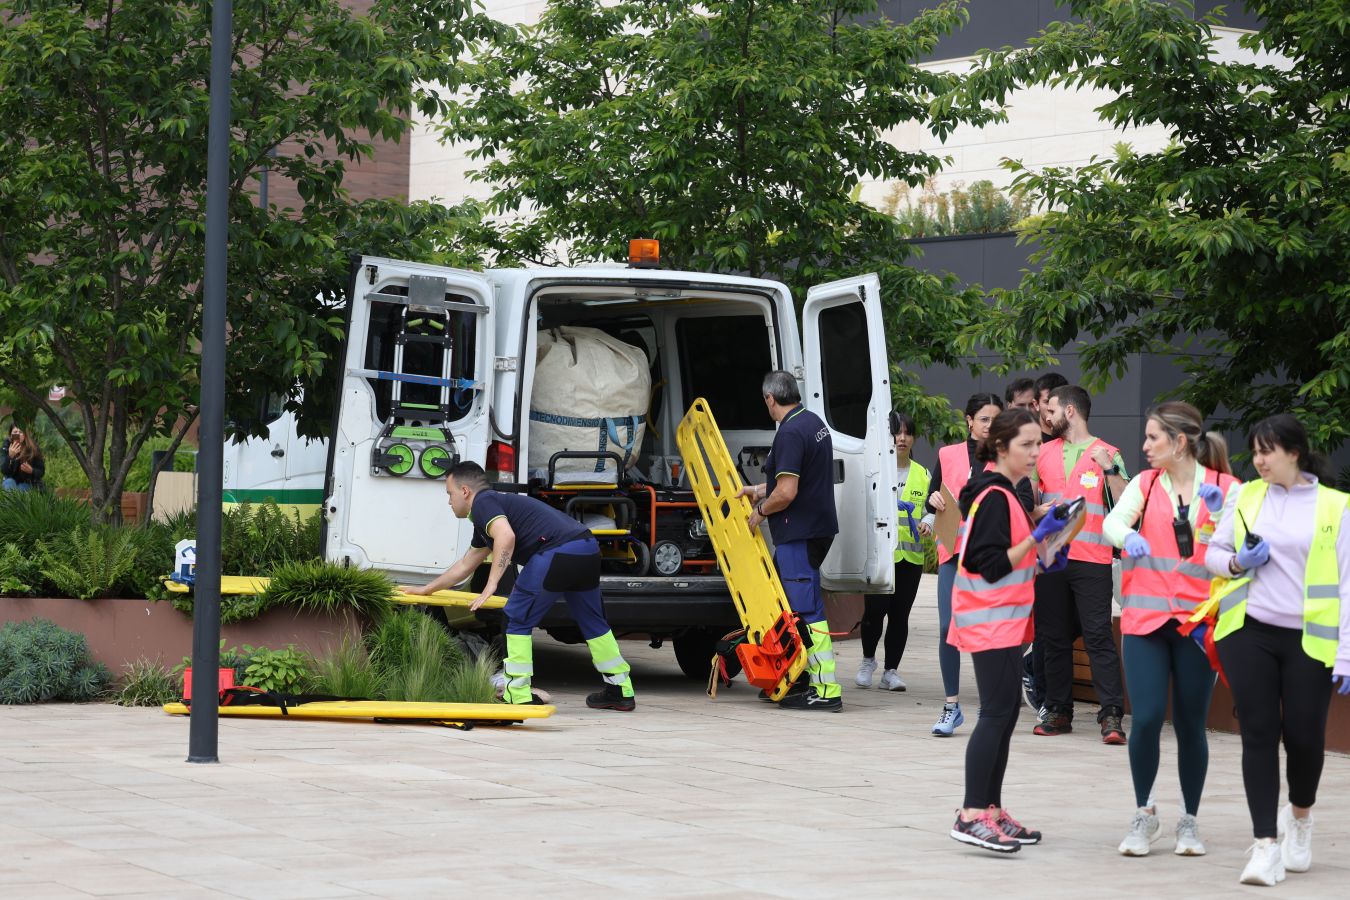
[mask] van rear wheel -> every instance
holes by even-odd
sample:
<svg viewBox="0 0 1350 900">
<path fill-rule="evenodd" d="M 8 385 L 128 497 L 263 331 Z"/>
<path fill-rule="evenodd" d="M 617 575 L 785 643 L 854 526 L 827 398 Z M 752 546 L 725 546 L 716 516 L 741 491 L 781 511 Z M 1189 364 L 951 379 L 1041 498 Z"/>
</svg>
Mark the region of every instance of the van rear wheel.
<svg viewBox="0 0 1350 900">
<path fill-rule="evenodd" d="M 673 639 L 673 647 L 677 662 L 682 672 L 691 679 L 701 682 L 706 682 L 709 676 L 712 660 L 720 634 L 707 628 L 695 627 L 687 630 L 681 635 Z M 727 660 L 727 675 L 733 677 L 741 671 L 740 661 L 733 656 Z"/>
</svg>

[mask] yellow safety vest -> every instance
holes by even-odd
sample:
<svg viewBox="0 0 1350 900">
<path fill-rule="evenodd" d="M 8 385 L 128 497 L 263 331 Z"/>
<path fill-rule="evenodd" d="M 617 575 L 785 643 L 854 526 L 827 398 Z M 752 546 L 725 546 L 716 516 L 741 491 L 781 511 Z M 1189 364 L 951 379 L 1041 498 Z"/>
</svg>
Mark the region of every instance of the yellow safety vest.
<svg viewBox="0 0 1350 900">
<path fill-rule="evenodd" d="M 911 459 L 909 473 L 899 499 L 914 503 L 915 507 L 913 518 L 916 526 L 924 514 L 924 505 L 928 497 L 931 478 L 929 471 L 921 465 Z M 917 532 L 910 529 L 908 518 L 897 512 L 898 530 L 898 541 L 894 556 L 894 562 L 907 561 L 921 566 L 924 561 L 924 554 L 921 540 Z"/>
<path fill-rule="evenodd" d="M 1336 544 L 1340 526 L 1350 495 L 1319 484 L 1315 512 L 1314 533 L 1305 571 L 1305 596 L 1302 647 L 1310 657 L 1330 667 L 1334 664 L 1339 642 L 1340 600 Z M 1218 616 L 1213 639 L 1220 640 L 1243 626 L 1251 575 L 1234 579 L 1216 579 L 1213 595 L 1218 601 Z M 1234 547 L 1242 547 L 1247 534 L 1243 522 L 1255 522 L 1269 485 L 1260 479 L 1245 483 L 1240 490 L 1236 506 L 1239 513 L 1234 524 Z"/>
</svg>

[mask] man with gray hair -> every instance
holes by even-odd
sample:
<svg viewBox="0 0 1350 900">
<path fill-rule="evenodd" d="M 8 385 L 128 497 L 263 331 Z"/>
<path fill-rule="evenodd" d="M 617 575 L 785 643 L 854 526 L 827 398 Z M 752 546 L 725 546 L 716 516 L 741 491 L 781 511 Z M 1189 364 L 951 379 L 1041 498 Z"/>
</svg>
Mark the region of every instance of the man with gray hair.
<svg viewBox="0 0 1350 900">
<path fill-rule="evenodd" d="M 809 688 L 791 692 L 779 702 L 783 708 L 839 712 L 842 708 L 841 689 L 835 677 L 835 661 L 823 601 L 819 569 L 839 529 L 834 496 L 832 435 L 824 422 L 803 406 L 795 377 L 782 370 L 767 373 L 762 383 L 762 392 L 771 418 L 778 424 L 777 433 L 764 466 L 765 483 L 743 487 L 738 496 L 749 496 L 755 507 L 748 522 L 752 533 L 767 519 L 775 545 L 774 561 L 790 605 L 810 631 L 807 666 Z"/>
</svg>

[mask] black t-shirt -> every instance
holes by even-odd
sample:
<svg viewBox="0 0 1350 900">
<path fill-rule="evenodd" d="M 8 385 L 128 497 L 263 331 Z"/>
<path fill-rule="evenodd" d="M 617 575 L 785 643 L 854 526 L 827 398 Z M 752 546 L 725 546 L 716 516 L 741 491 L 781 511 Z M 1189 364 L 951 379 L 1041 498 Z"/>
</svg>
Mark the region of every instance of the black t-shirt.
<svg viewBox="0 0 1350 900">
<path fill-rule="evenodd" d="M 517 537 L 512 560 L 519 565 L 524 565 L 535 553 L 547 548 L 561 545 L 576 539 L 590 536 L 590 531 L 574 519 L 536 499 L 521 495 L 500 493 L 486 488 L 475 495 L 470 514 L 473 530 L 471 548 L 488 548 L 492 546 L 492 540 L 488 532 L 492 522 L 501 517 L 505 518 Z"/>
<path fill-rule="evenodd" d="M 999 581 L 1014 569 L 1006 553 L 1012 544 L 1011 537 L 1009 507 L 1006 495 L 999 491 L 990 491 L 982 502 L 977 515 L 968 522 L 967 544 L 963 555 L 963 565 L 966 570 L 977 574 L 987 582 Z M 1004 475 L 993 471 L 980 473 L 968 483 L 962 492 L 959 502 L 963 517 L 968 516 L 971 504 L 986 488 L 997 485 L 1011 491 L 1014 487 Z M 1032 506 L 1018 491 L 1017 495 L 1022 504 L 1023 514 L 1029 517 Z"/>
<path fill-rule="evenodd" d="M 835 506 L 832 439 L 829 430 L 819 417 L 799 404 L 781 422 L 764 466 L 769 494 L 774 490 L 779 475 L 796 475 L 798 479 L 797 495 L 788 507 L 769 516 L 770 528 L 775 544 L 817 538 L 830 537 L 838 533 L 838 520 Z"/>
</svg>

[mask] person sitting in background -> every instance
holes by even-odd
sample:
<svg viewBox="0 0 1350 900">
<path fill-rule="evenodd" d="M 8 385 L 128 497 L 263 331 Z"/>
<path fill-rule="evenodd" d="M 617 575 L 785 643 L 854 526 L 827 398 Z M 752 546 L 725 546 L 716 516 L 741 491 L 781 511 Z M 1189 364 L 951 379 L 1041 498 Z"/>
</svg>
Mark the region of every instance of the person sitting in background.
<svg viewBox="0 0 1350 900">
<path fill-rule="evenodd" d="M 9 440 L 0 450 L 0 473 L 3 477 L 3 489 L 8 490 L 25 490 L 41 489 L 45 468 L 42 454 L 32 437 L 16 423 L 11 428 Z"/>
</svg>

